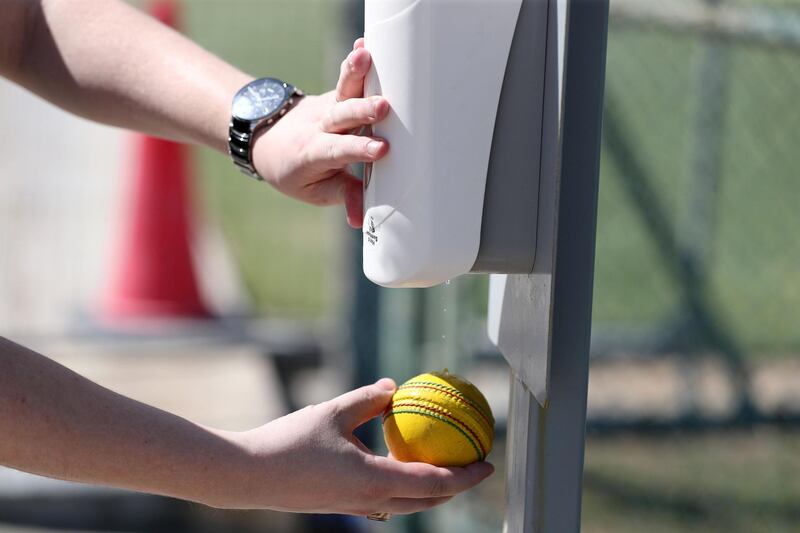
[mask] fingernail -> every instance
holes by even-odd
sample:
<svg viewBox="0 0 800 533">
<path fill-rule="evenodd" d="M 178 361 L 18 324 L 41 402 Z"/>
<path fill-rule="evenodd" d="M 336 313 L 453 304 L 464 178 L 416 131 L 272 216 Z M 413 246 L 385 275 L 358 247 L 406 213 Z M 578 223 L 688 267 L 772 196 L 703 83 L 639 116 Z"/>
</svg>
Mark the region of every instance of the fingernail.
<svg viewBox="0 0 800 533">
<path fill-rule="evenodd" d="M 383 389 L 387 391 L 394 391 L 396 387 L 394 381 L 389 378 L 382 378 L 376 382 L 376 385 Z"/>
<path fill-rule="evenodd" d="M 364 71 L 369 63 L 367 54 L 360 51 L 363 49 L 358 49 L 353 51 L 351 61 L 359 72 Z"/>
<path fill-rule="evenodd" d="M 370 98 L 372 108 L 372 112 L 373 116 L 377 116 L 383 114 L 388 106 L 387 101 L 382 97 L 378 96 L 374 96 Z"/>
<path fill-rule="evenodd" d="M 377 155 L 382 146 L 382 142 L 374 140 L 367 142 L 366 149 L 368 154 L 372 156 Z"/>
</svg>

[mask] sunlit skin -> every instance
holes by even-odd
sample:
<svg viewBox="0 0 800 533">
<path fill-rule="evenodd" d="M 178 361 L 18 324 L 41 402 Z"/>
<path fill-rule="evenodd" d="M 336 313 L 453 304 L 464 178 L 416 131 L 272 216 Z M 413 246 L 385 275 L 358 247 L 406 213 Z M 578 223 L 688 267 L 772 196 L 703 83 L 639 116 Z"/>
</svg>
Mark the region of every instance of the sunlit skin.
<svg viewBox="0 0 800 533">
<path fill-rule="evenodd" d="M 420 463 L 406 463 L 373 454 L 352 434 L 355 428 L 383 411 L 397 387 L 387 379 L 290 414 L 244 433 L 205 427 L 114 393 L 21 346 L 0 338 L 0 464 L 41 475 L 162 494 L 226 508 L 264 508 L 308 512 L 367 514 L 376 512 L 407 513 L 428 509 L 473 486 L 492 473 L 491 465 L 481 462 L 462 468 L 440 468 Z M 97 121 L 210 147 L 225 153 L 232 95 L 253 79 L 180 35 L 118 0 L 3 0 L 0 21 L 0 74 L 66 110 Z M 386 116 L 390 104 L 381 97 L 363 98 L 364 77 L 370 66 L 370 56 L 359 39 L 343 64 L 336 89 L 322 95 L 306 97 L 270 130 L 256 139 L 253 150 L 254 165 L 267 182 L 288 196 L 317 205 L 345 204 L 348 221 L 356 227 L 362 222 L 361 182 L 347 171 L 351 163 L 375 161 L 390 149 L 384 140 L 352 134 Z M 42 149 L 58 138 L 42 135 Z M 15 124 L 4 124 L 10 133 Z"/>
</svg>

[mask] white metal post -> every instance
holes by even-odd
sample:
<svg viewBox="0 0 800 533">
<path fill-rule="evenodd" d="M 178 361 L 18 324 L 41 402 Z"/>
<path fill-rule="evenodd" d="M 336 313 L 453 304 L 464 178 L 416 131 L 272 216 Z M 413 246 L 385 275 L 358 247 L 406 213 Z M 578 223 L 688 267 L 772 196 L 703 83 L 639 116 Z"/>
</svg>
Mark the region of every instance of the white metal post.
<svg viewBox="0 0 800 533">
<path fill-rule="evenodd" d="M 526 280 L 519 276 L 509 277 L 505 296 L 513 295 L 514 308 L 503 307 L 503 320 L 530 314 L 530 308 L 540 306 L 540 291 L 549 291 L 549 317 L 540 319 L 547 323 L 546 367 L 549 372 L 543 405 L 539 403 L 516 370 L 512 372 L 508 436 L 507 515 L 505 530 L 510 533 L 564 533 L 580 531 L 580 518 L 593 278 L 601 127 L 608 11 L 608 0 L 551 0 L 551 7 L 566 5 L 565 50 L 557 179 L 555 241 L 552 269 L 545 283 L 535 273 Z M 519 348 L 542 345 L 524 337 L 532 335 L 524 329 L 514 328 L 520 338 L 514 343 Z M 529 353 L 528 358 L 542 357 L 542 353 Z"/>
</svg>

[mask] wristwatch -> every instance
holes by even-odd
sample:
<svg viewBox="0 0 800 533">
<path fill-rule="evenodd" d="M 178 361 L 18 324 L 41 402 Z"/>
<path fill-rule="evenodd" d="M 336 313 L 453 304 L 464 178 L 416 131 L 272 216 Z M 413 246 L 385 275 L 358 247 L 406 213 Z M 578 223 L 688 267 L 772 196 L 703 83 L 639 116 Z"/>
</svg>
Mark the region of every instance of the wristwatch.
<svg viewBox="0 0 800 533">
<path fill-rule="evenodd" d="M 240 171 L 257 180 L 263 180 L 254 167 L 252 159 L 252 143 L 257 134 L 270 128 L 294 106 L 304 94 L 301 90 L 283 81 L 267 77 L 255 80 L 242 87 L 233 98 L 228 140 L 229 153 L 234 163 Z"/>
</svg>

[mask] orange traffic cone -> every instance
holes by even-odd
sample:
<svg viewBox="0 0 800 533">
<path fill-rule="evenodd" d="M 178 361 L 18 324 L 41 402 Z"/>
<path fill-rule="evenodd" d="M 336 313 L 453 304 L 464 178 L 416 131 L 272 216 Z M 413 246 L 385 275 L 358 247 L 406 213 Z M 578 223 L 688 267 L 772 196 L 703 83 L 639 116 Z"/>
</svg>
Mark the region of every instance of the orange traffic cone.
<svg viewBox="0 0 800 533">
<path fill-rule="evenodd" d="M 192 257 L 192 221 L 188 150 L 186 146 L 166 140 L 136 134 L 131 141 L 131 188 L 127 196 L 119 250 L 113 266 L 111 281 L 102 299 L 101 310 L 103 318 L 115 321 L 123 319 L 200 318 L 211 316 L 199 290 Z M 175 2 L 164 0 L 153 4 L 152 13 L 161 20 L 172 25 L 176 23 L 177 7 Z"/>
<path fill-rule="evenodd" d="M 149 7 L 149 11 L 152 16 L 168 26 L 179 29 L 180 25 L 178 0 L 154 0 Z"/>
</svg>

